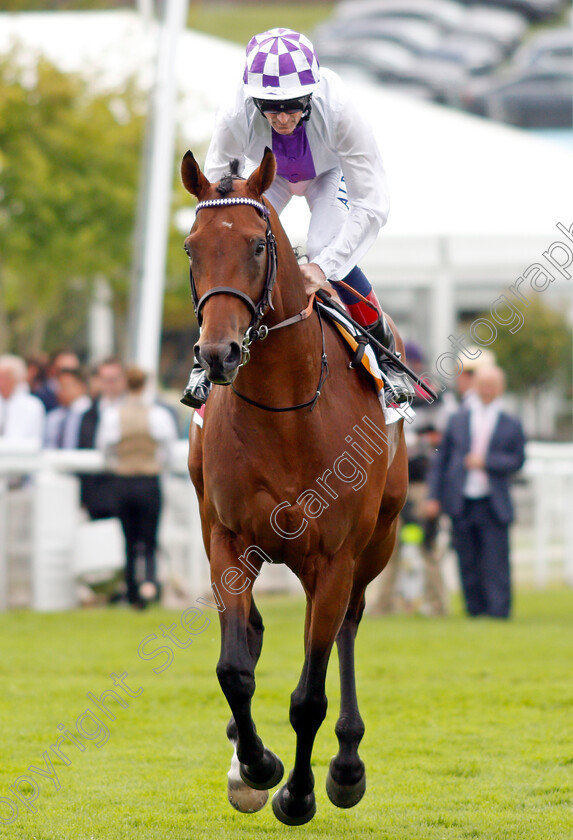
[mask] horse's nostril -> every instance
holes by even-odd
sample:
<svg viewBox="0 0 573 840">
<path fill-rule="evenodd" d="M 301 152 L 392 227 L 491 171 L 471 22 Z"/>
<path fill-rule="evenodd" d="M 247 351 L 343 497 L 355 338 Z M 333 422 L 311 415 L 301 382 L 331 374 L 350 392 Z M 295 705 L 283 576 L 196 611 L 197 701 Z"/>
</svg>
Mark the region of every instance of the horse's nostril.
<svg viewBox="0 0 573 840">
<path fill-rule="evenodd" d="M 194 355 L 198 364 L 206 370 L 210 380 L 222 384 L 227 384 L 236 374 L 242 358 L 242 352 L 240 343 L 232 341 L 223 343 L 196 343 L 194 350 Z"/>
<path fill-rule="evenodd" d="M 231 342 L 229 350 L 225 358 L 223 363 L 226 368 L 231 369 L 236 368 L 240 364 L 242 355 L 241 350 L 241 345 L 237 342 Z"/>
</svg>

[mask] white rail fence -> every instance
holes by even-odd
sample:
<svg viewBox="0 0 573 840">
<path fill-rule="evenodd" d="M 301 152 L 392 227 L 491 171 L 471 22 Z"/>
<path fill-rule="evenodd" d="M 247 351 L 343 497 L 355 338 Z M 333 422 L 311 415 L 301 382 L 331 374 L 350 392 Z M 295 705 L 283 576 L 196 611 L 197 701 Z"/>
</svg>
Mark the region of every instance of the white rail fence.
<svg viewBox="0 0 573 840">
<path fill-rule="evenodd" d="M 522 531 L 533 539 L 530 548 L 532 559 L 532 579 L 536 586 L 543 587 L 553 580 L 560 580 L 573 587 L 573 443 L 532 442 L 527 443 L 527 459 L 523 472 L 531 491 L 531 518 L 529 522 L 522 522 Z"/>
<path fill-rule="evenodd" d="M 29 606 L 38 611 L 68 610 L 78 606 L 82 582 L 104 581 L 123 567 L 123 538 L 118 520 L 90 522 L 80 507 L 78 474 L 100 472 L 104 464 L 99 452 L 84 450 L 62 451 L 46 450 L 24 443 L 18 445 L 0 440 L 0 610 L 13 606 Z M 523 577 L 540 588 L 557 581 L 573 586 L 573 445 L 531 442 L 527 449 L 527 460 L 517 494 L 518 522 L 514 532 L 514 563 Z M 202 542 L 198 509 L 194 491 L 186 472 L 187 441 L 177 443 L 171 471 L 163 480 L 164 505 L 160 529 L 159 571 L 170 605 L 182 605 L 209 591 L 209 572 Z M 285 566 L 266 564 L 256 587 L 269 591 L 300 591 L 300 585 Z"/>
<path fill-rule="evenodd" d="M 124 556 L 123 536 L 118 519 L 90 522 L 80 505 L 80 486 L 78 474 L 99 472 L 104 468 L 101 453 L 90 450 L 45 450 L 26 442 L 16 443 L 0 440 L 0 611 L 12 606 L 29 606 L 38 611 L 68 610 L 78 606 L 82 582 L 104 581 L 123 568 Z M 188 442 L 178 441 L 173 454 L 171 470 L 163 479 L 164 502 L 159 534 L 159 575 L 163 583 L 168 603 L 175 606 L 189 603 L 199 596 L 210 592 L 209 569 L 202 541 L 197 500 L 186 469 Z M 286 567 L 266 565 L 257 582 L 257 587 L 267 591 L 301 591 L 296 578 Z"/>
</svg>

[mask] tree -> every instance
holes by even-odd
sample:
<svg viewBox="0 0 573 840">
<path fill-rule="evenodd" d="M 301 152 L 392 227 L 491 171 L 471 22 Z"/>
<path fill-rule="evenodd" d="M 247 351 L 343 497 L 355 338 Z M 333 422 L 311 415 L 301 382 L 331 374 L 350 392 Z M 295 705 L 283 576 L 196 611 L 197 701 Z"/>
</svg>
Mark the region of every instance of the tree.
<svg viewBox="0 0 573 840">
<path fill-rule="evenodd" d="M 530 301 L 529 306 L 523 308 L 524 324 L 514 333 L 499 329 L 497 338 L 490 348 L 495 352 L 498 363 L 506 373 L 509 390 L 523 396 L 532 390 L 538 391 L 548 384 L 557 384 L 568 388 L 571 381 L 571 372 L 573 335 L 565 314 L 544 304 L 538 298 Z"/>
<path fill-rule="evenodd" d="M 529 300 L 529 305 L 521 307 L 525 323 L 514 333 L 500 328 L 495 342 L 489 348 L 495 353 L 497 362 L 506 373 L 508 390 L 519 396 L 521 414 L 527 421 L 528 431 L 535 436 L 551 435 L 556 433 L 555 426 L 556 417 L 550 406 L 554 406 L 554 400 L 547 400 L 543 397 L 550 394 L 561 398 L 561 402 L 566 404 L 571 395 L 573 344 L 573 333 L 564 313 L 545 304 L 538 297 Z"/>
<path fill-rule="evenodd" d="M 114 289 L 116 306 L 125 311 L 132 255 L 132 243 L 143 128 L 143 108 L 133 85 L 123 94 L 95 93 L 81 76 L 63 73 L 45 60 L 40 60 L 34 71 L 17 69 L 24 66 L 15 54 L 0 62 L 0 321 L 2 349 L 30 353 L 71 340 L 83 327 L 94 277 L 104 274 Z"/>
</svg>

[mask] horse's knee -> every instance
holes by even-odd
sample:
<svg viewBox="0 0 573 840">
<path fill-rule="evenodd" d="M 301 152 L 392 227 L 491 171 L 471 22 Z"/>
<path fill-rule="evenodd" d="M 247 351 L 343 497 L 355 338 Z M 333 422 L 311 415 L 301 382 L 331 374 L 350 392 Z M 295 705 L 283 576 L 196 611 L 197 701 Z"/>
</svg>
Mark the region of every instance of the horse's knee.
<svg viewBox="0 0 573 840">
<path fill-rule="evenodd" d="M 255 681 L 253 671 L 229 661 L 221 660 L 218 664 L 216 670 L 217 676 L 222 690 L 226 698 L 232 698 L 236 701 L 244 701 L 248 700 L 253 696 L 255 688 Z"/>
<path fill-rule="evenodd" d="M 316 732 L 326 716 L 328 702 L 325 692 L 303 692 L 298 688 L 291 694 L 290 717 L 290 722 L 297 735 L 300 735 L 307 731 Z"/>
</svg>

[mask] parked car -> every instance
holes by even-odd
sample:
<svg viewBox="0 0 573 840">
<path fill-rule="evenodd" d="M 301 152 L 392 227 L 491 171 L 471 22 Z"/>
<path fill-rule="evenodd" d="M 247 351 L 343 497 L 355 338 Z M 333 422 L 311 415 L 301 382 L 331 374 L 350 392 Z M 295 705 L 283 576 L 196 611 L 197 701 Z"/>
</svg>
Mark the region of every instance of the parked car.
<svg viewBox="0 0 573 840">
<path fill-rule="evenodd" d="M 444 37 L 436 49 L 432 50 L 430 54 L 432 57 L 450 61 L 464 67 L 469 74 L 476 75 L 491 72 L 504 60 L 504 50 L 497 44 L 462 34 L 453 33 Z"/>
<path fill-rule="evenodd" d="M 491 7 L 502 8 L 518 12 L 524 15 L 530 22 L 537 22 L 551 19 L 556 17 L 568 4 L 568 0 L 460 0 L 465 5 L 471 6 L 480 5 L 486 5 Z"/>
<path fill-rule="evenodd" d="M 504 57 L 500 46 L 492 42 L 478 38 L 474 40 L 469 36 L 453 34 L 444 35 L 437 25 L 426 21 L 395 17 L 387 18 L 361 18 L 345 21 L 334 21 L 330 24 L 319 27 L 314 34 L 313 39 L 318 52 L 340 49 L 339 42 L 346 43 L 349 38 L 355 40 L 362 39 L 399 45 L 406 48 L 415 56 L 426 59 L 452 63 L 458 65 L 468 72 L 477 74 L 489 71 L 498 65 Z"/>
<path fill-rule="evenodd" d="M 387 85 L 391 83 L 396 86 L 401 86 L 405 92 L 427 88 L 431 93 L 431 98 L 439 102 L 448 103 L 456 100 L 467 81 L 468 75 L 462 66 L 448 61 L 413 54 L 401 45 L 388 43 L 378 40 L 361 41 L 361 58 L 364 65 L 375 79 Z"/>
<path fill-rule="evenodd" d="M 428 21 L 394 18 L 382 19 L 361 17 L 343 21 L 335 20 L 317 27 L 313 36 L 314 46 L 318 49 L 324 46 L 331 39 L 379 39 L 404 45 L 417 54 L 421 54 L 438 45 L 441 39 L 441 30 L 434 24 Z"/>
<path fill-rule="evenodd" d="M 512 58 L 512 65 L 516 67 L 541 66 L 550 66 L 556 61 L 573 61 L 573 28 L 562 27 L 549 30 L 543 30 L 521 46 L 514 54 Z"/>
<path fill-rule="evenodd" d="M 406 48 L 400 44 L 371 39 L 347 40 L 332 41 L 328 47 L 317 51 L 321 65 L 330 67 L 346 77 L 349 70 L 359 69 L 371 79 L 383 83 L 385 90 L 394 90 L 419 98 L 427 100 L 443 101 L 445 97 L 459 92 L 466 80 L 465 76 L 460 80 L 454 91 L 450 90 L 439 69 L 418 67 L 419 60 Z"/>
<path fill-rule="evenodd" d="M 573 124 L 573 66 L 567 61 L 556 63 L 551 67 L 534 66 L 521 69 L 511 69 L 502 74 L 471 82 L 465 88 L 461 97 L 461 103 L 468 111 L 518 126 L 530 128 L 570 128 Z"/>
<path fill-rule="evenodd" d="M 437 25 L 444 34 L 457 33 L 494 40 L 507 51 L 518 44 L 528 25 L 523 15 L 503 9 L 480 5 L 471 7 L 463 6 L 453 0 L 358 0 L 358 2 L 347 2 L 339 4 L 336 8 L 333 21 L 355 22 L 359 20 L 379 21 L 393 18 L 424 21 Z"/>
<path fill-rule="evenodd" d="M 513 49 L 521 42 L 528 28 L 528 21 L 522 14 L 504 9 L 479 5 L 467 8 L 461 25 L 458 27 L 458 31 L 463 32 L 476 38 L 481 37 L 493 40 L 507 52 Z"/>
<path fill-rule="evenodd" d="M 452 0 L 349 0 L 336 5 L 333 20 L 354 20 L 361 18 L 380 19 L 384 17 L 398 17 L 428 21 L 437 24 L 448 30 L 456 28 L 466 11 L 459 3 Z"/>
</svg>

